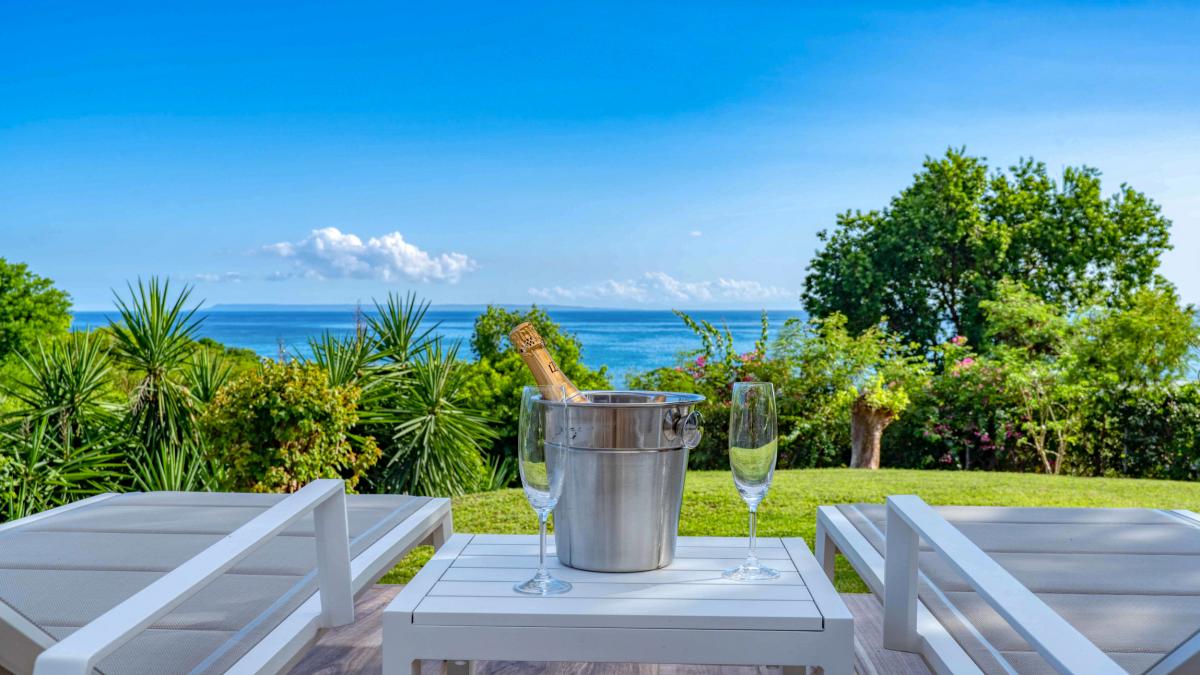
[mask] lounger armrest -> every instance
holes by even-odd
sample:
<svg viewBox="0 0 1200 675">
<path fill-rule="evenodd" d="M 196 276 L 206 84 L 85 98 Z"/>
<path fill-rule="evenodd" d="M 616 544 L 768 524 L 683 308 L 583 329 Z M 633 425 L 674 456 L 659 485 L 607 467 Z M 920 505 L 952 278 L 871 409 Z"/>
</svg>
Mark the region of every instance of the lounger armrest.
<svg viewBox="0 0 1200 675">
<path fill-rule="evenodd" d="M 918 643 L 916 628 L 918 558 L 920 537 L 938 553 L 1032 646 L 1059 672 L 1093 675 L 1125 674 L 1123 669 L 920 498 L 913 495 L 887 497 L 884 640 L 886 648 L 916 652 Z"/>
<path fill-rule="evenodd" d="M 43 652 L 35 662 L 34 675 L 91 675 L 95 664 L 190 597 L 307 513 L 313 512 L 315 527 L 322 624 L 328 626 L 350 623 L 354 618 L 353 594 L 351 588 L 348 527 L 344 482 L 340 480 L 327 479 L 315 481 L 288 497 Z"/>
</svg>

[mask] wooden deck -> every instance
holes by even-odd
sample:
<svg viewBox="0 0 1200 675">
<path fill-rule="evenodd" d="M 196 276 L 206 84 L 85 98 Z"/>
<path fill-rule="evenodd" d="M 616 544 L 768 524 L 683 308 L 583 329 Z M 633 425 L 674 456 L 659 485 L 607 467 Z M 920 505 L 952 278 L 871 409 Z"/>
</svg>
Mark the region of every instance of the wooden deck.
<svg viewBox="0 0 1200 675">
<path fill-rule="evenodd" d="M 326 675 L 381 672 L 382 648 L 381 616 L 383 609 L 400 590 L 402 586 L 375 586 L 367 591 L 357 604 L 358 618 L 354 624 L 327 632 L 292 671 L 292 675 Z M 931 675 L 920 656 L 886 650 L 882 646 L 882 610 L 877 600 L 869 594 L 843 594 L 842 596 L 855 618 L 855 670 L 858 675 Z M 490 661 L 476 663 L 476 675 L 778 675 L 778 668 L 733 667 L 645 664 L 537 663 Z M 426 663 L 423 675 L 438 675 L 442 671 L 440 664 Z"/>
</svg>

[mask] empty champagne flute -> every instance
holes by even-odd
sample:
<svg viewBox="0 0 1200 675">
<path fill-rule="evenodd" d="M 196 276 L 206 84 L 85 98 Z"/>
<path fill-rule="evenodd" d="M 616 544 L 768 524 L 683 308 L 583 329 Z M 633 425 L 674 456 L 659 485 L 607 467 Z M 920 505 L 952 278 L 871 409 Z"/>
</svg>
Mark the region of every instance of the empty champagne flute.
<svg viewBox="0 0 1200 675">
<path fill-rule="evenodd" d="M 729 428 L 730 464 L 736 489 L 749 508 L 749 549 L 747 558 L 741 565 L 724 571 L 724 578 L 742 581 L 775 579 L 780 576 L 778 571 L 762 564 L 756 556 L 756 514 L 759 504 L 765 499 L 772 480 L 777 458 L 777 418 L 773 384 L 759 382 L 738 382 L 733 385 Z"/>
<path fill-rule="evenodd" d="M 527 386 L 523 388 L 519 417 L 518 440 L 518 463 L 525 495 L 538 516 L 540 532 L 538 569 L 531 579 L 514 585 L 514 591 L 535 595 L 550 595 L 563 593 L 571 590 L 571 585 L 550 575 L 545 565 L 547 529 L 547 520 L 562 492 L 567 455 L 566 451 L 569 407 L 566 402 L 566 388 L 559 386 Z"/>
</svg>

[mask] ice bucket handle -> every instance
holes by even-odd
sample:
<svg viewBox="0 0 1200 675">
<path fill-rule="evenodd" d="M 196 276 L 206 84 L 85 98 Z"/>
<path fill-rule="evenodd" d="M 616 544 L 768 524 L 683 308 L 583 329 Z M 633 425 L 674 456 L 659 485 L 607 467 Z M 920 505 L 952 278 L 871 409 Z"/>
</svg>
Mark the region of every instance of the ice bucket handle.
<svg viewBox="0 0 1200 675">
<path fill-rule="evenodd" d="M 693 411 L 687 415 L 679 418 L 675 424 L 675 430 L 682 440 L 682 447 L 690 450 L 698 446 L 702 437 L 702 429 L 703 417 L 699 411 Z"/>
</svg>

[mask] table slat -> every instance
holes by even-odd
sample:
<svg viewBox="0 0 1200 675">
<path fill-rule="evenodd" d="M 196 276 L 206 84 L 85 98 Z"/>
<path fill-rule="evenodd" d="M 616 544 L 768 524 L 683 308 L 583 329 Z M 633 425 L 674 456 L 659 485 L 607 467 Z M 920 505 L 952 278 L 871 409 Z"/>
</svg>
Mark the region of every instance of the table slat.
<svg viewBox="0 0 1200 675">
<path fill-rule="evenodd" d="M 779 580 L 767 581 L 737 582 L 722 578 L 719 570 L 682 570 L 667 568 L 644 572 L 620 573 L 600 573 L 561 567 L 554 570 L 553 575 L 569 582 L 614 582 L 676 584 L 734 585 L 739 586 L 762 585 L 790 585 L 805 586 L 800 573 L 783 571 Z M 448 581 L 499 581 L 512 582 L 523 581 L 531 576 L 534 566 L 523 568 L 455 567 L 445 570 L 440 579 Z"/>
<path fill-rule="evenodd" d="M 453 567 L 462 567 L 535 568 L 537 564 L 537 556 L 469 555 L 463 554 L 453 562 Z M 668 568 L 676 570 L 704 570 L 719 571 L 740 565 L 745 558 L 676 558 Z M 781 560 L 771 560 L 770 565 L 781 571 L 797 571 L 789 557 Z M 556 557 L 548 556 L 546 562 L 548 568 L 560 569 L 565 567 Z"/>
<path fill-rule="evenodd" d="M 823 619 L 812 601 L 696 600 L 679 599 L 595 598 L 574 597 L 568 594 L 549 598 L 533 597 L 479 597 L 471 598 L 436 596 L 426 596 L 413 613 L 414 624 L 435 625 L 531 626 L 546 625 L 549 620 L 559 627 L 734 629 L 820 631 L 823 627 Z"/>
<path fill-rule="evenodd" d="M 492 544 L 474 542 L 464 550 L 463 555 L 491 556 L 536 556 L 538 552 L 538 543 L 528 543 Z M 675 559 L 701 559 L 712 558 L 727 559 L 744 558 L 748 551 L 746 546 L 681 546 L 676 547 Z M 763 548 L 758 551 L 758 557 L 763 560 L 790 560 L 789 556 L 785 548 Z M 547 557 L 557 556 L 556 547 L 550 543 L 547 548 Z"/>
<path fill-rule="evenodd" d="M 792 585 L 784 586 L 775 585 L 693 584 L 612 583 L 576 582 L 570 592 L 570 598 L 630 598 L 653 599 L 718 600 L 771 601 L 812 601 L 812 596 L 805 586 Z M 467 597 L 514 597 L 513 583 L 501 581 L 448 581 L 443 579 L 429 591 L 428 596 Z"/>
<path fill-rule="evenodd" d="M 745 550 L 748 546 L 748 537 L 691 536 L 682 536 L 678 538 L 678 546 L 698 547 L 703 546 L 724 546 L 735 547 Z M 473 544 L 538 544 L 538 535 L 474 534 Z M 779 538 L 762 537 L 757 540 L 758 549 L 780 549 L 785 548 Z M 549 541 L 553 541 L 552 534 Z"/>
</svg>

